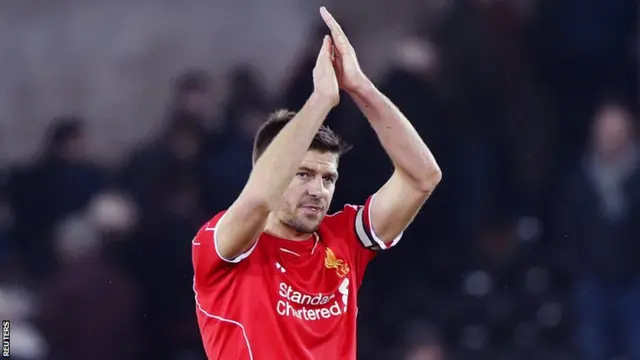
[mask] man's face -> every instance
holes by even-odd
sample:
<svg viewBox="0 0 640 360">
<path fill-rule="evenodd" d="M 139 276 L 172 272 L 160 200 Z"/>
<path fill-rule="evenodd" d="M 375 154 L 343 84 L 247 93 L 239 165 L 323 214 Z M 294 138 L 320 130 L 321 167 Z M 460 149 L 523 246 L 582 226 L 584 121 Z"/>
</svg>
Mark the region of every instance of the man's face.
<svg viewBox="0 0 640 360">
<path fill-rule="evenodd" d="M 79 163 L 85 160 L 86 156 L 86 144 L 85 139 L 83 135 L 77 135 L 67 140 L 61 147 L 59 155 L 65 160 L 70 163 Z"/>
<path fill-rule="evenodd" d="M 415 350 L 408 355 L 405 360 L 444 360 L 444 356 L 443 352 L 441 348 L 437 346 L 425 346 Z"/>
<path fill-rule="evenodd" d="M 609 106 L 602 109 L 596 118 L 594 130 L 594 139 L 596 150 L 603 155 L 613 154 L 626 147 L 632 140 L 632 126 L 628 115 L 623 109 L 613 106 Z"/>
<path fill-rule="evenodd" d="M 205 88 L 206 89 L 194 90 L 185 92 L 180 95 L 179 106 L 182 110 L 189 114 L 201 117 L 204 119 L 208 119 L 212 117 L 215 108 L 214 99 L 215 101 L 214 95 L 211 89 Z"/>
<path fill-rule="evenodd" d="M 333 196 L 337 178 L 338 154 L 309 150 L 301 164 L 296 175 L 283 195 L 281 203 L 275 214 L 280 221 L 301 233 L 312 233 L 317 230 L 329 207 Z"/>
</svg>

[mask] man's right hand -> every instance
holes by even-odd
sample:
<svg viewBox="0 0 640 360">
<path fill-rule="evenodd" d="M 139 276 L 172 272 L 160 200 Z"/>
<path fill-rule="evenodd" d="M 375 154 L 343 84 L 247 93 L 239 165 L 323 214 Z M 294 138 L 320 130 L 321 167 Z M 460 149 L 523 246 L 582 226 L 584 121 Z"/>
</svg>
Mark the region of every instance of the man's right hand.
<svg viewBox="0 0 640 360">
<path fill-rule="evenodd" d="M 313 71 L 314 89 L 314 94 L 327 100 L 334 106 L 339 103 L 339 88 L 337 79 L 333 65 L 333 47 L 331 37 L 326 35 L 319 53 L 315 67 Z"/>
</svg>

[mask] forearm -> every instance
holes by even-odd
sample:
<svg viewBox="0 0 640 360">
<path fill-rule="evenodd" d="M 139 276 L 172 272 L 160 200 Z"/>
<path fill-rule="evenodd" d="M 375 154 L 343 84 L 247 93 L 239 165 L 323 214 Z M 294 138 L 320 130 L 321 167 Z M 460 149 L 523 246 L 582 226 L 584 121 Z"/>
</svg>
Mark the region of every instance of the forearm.
<svg viewBox="0 0 640 360">
<path fill-rule="evenodd" d="M 333 106 L 330 100 L 313 93 L 305 104 L 274 139 L 256 163 L 243 193 L 259 199 L 271 208 L 277 203 L 293 178 L 309 147 L 315 135 Z"/>
<path fill-rule="evenodd" d="M 394 164 L 396 171 L 409 181 L 412 186 L 420 190 L 431 191 L 441 178 L 441 171 L 432 153 L 411 124 L 397 107 L 371 83 L 368 82 L 350 94 L 359 108 L 367 118 L 376 133 L 383 147 Z"/>
</svg>

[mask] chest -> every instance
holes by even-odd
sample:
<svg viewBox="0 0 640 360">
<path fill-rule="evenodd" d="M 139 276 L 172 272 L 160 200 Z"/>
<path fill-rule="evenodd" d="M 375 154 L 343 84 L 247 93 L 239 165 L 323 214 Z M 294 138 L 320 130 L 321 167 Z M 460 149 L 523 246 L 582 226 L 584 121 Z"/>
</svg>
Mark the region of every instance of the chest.
<svg viewBox="0 0 640 360">
<path fill-rule="evenodd" d="M 624 207 L 624 213 L 636 213 L 640 207 L 640 172 L 634 175 L 617 181 L 596 181 L 593 176 L 584 173 L 573 183 L 574 187 L 573 190 L 575 195 L 572 198 L 575 203 L 574 208 L 584 216 L 590 216 L 597 217 L 602 214 L 600 207 L 608 201 L 623 201 L 620 205 Z"/>
<path fill-rule="evenodd" d="M 260 308 L 270 308 L 274 316 L 283 317 L 288 322 L 295 324 L 314 327 L 319 324 L 336 322 L 346 318 L 351 310 L 355 311 L 356 297 L 355 282 L 353 276 L 352 265 L 348 260 L 347 256 L 339 251 L 321 245 L 309 253 L 303 254 L 280 248 L 264 249 L 256 254 L 255 260 L 259 260 L 259 266 L 253 267 L 252 282 L 248 286 L 262 289 L 267 296 L 255 300 Z"/>
</svg>

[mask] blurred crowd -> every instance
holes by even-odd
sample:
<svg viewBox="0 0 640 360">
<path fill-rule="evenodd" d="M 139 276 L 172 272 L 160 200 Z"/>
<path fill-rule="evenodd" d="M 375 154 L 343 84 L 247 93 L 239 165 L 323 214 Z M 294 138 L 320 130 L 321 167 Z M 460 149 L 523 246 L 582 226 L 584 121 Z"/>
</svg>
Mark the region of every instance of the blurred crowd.
<svg viewBox="0 0 640 360">
<path fill-rule="evenodd" d="M 397 43 L 394 63 L 374 81 L 411 121 L 433 151 L 444 173 L 443 181 L 398 247 L 382 255 L 371 265 L 360 295 L 359 355 L 362 360 L 529 359 L 640 359 L 640 158 L 637 146 L 638 72 L 637 2 L 630 0 L 589 0 L 539 1 L 535 12 L 520 9 L 519 2 L 459 0 L 447 16 L 416 27 L 414 34 Z M 81 113 L 54 117 L 38 158 L 29 163 L 16 164 L 0 173 L 0 317 L 13 320 L 13 354 L 16 359 L 76 360 L 128 359 L 204 360 L 194 311 L 190 241 L 203 222 L 232 203 L 251 171 L 252 136 L 271 111 L 278 108 L 298 109 L 312 91 L 311 72 L 324 29 L 318 29 L 278 94 L 267 93 L 259 75 L 250 65 L 239 66 L 225 79 L 212 79 L 205 70 L 193 69 L 178 75 L 160 133 L 137 147 L 120 166 L 105 168 L 87 156 L 87 123 Z M 382 185 L 393 169 L 371 128 L 345 95 L 326 122 L 356 146 L 341 162 L 341 176 L 333 203 L 335 210 L 346 203 L 359 204 Z M 229 92 L 219 109 L 214 84 L 223 80 Z"/>
</svg>

